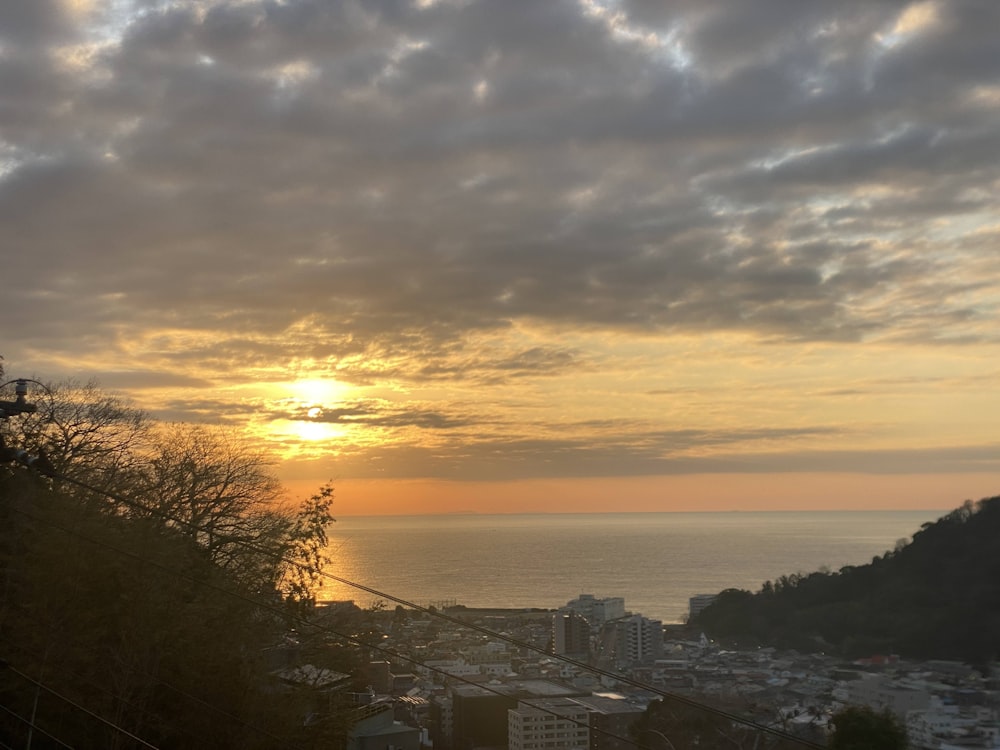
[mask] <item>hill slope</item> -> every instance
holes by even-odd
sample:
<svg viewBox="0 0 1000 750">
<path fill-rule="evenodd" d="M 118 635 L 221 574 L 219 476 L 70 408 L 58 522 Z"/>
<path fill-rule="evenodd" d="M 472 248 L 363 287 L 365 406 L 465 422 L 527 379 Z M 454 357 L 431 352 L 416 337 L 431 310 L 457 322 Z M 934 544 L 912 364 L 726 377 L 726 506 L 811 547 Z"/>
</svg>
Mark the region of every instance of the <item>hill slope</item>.
<svg viewBox="0 0 1000 750">
<path fill-rule="evenodd" d="M 718 600 L 692 621 L 692 625 L 717 638 L 811 650 L 837 651 L 848 657 L 892 652 L 915 658 L 954 658 L 980 664 L 1000 654 L 1000 496 L 967 503 L 935 522 L 925 524 L 910 543 L 873 559 L 869 565 L 844 567 L 839 572 L 784 576 L 764 585 L 758 593 L 732 589 L 721 593 Z"/>
</svg>

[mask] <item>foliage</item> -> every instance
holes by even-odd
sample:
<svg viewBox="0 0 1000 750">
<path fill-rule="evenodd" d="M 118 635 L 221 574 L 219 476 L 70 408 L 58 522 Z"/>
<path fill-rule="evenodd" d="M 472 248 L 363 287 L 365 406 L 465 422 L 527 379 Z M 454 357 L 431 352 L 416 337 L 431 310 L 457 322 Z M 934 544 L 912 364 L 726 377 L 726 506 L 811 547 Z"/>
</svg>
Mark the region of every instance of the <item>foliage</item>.
<svg viewBox="0 0 1000 750">
<path fill-rule="evenodd" d="M 975 503 L 968 502 L 935 522 L 924 525 L 909 544 L 900 544 L 867 565 L 843 567 L 840 571 L 788 575 L 764 584 L 757 594 L 739 590 L 725 591 L 693 620 L 693 625 L 716 637 L 736 640 L 746 645 L 764 643 L 813 651 L 834 651 L 853 657 L 892 652 L 911 657 L 961 659 L 974 664 L 983 664 L 1000 654 L 1000 548 L 994 543 L 1000 532 L 1000 498 L 988 498 Z"/>
<path fill-rule="evenodd" d="M 157 423 L 122 397 L 102 391 L 95 382 L 48 384 L 38 395 L 38 412 L 0 425 L 8 432 L 7 443 L 35 453 L 43 451 L 59 475 L 72 481 L 59 486 L 62 492 L 120 514 L 157 519 L 181 533 L 192 537 L 213 562 L 247 584 L 253 583 L 261 590 L 278 590 L 289 602 L 307 606 L 314 602 L 327 541 L 324 528 L 334 520 L 329 512 L 334 494 L 329 485 L 296 509 L 283 504 L 281 484 L 269 468 L 268 458 L 231 430 L 198 425 Z M 95 487 L 99 492 L 85 490 L 81 485 Z M 117 498 L 109 502 L 108 492 Z"/>
<path fill-rule="evenodd" d="M 714 712 L 669 698 L 652 702 L 643 714 L 630 729 L 631 738 L 640 746 L 668 750 L 682 750 L 695 747 L 701 750 L 792 750 L 799 746 L 797 742 L 762 732 Z"/>
<path fill-rule="evenodd" d="M 0 736 L 24 739 L 25 719 L 35 714 L 38 728 L 80 747 L 132 747 L 134 742 L 108 725 L 113 724 L 161 747 L 308 747 L 344 729 L 336 720 L 306 727 L 303 719 L 315 709 L 315 690 L 289 690 L 274 681 L 274 657 L 295 633 L 310 627 L 326 546 L 334 490 L 328 485 L 298 507 L 287 506 L 262 456 L 225 430 L 181 425 L 158 426 L 126 402 L 88 385 L 51 387 L 43 413 L 0 423 L 8 443 L 35 452 L 44 448 L 57 468 L 54 479 L 33 474 L 23 467 L 0 464 L 0 658 L 11 665 L 0 673 Z M 356 655 L 328 648 L 323 666 L 357 665 Z"/>
<path fill-rule="evenodd" d="M 7 475 L 0 484 L 0 500 L 4 513 L 0 558 L 5 582 L 0 638 L 7 661 L 42 684 L 54 686 L 67 702 L 47 698 L 49 704 L 38 720 L 62 738 L 72 738 L 75 746 L 112 747 L 123 738 L 66 703 L 72 701 L 155 743 L 197 745 L 174 734 L 181 731 L 213 739 L 206 744 L 223 748 L 252 740 L 246 722 L 226 722 L 225 735 L 220 737 L 219 716 L 254 717 L 268 727 L 279 720 L 261 713 L 263 697 L 254 695 L 254 677 L 262 671 L 256 656 L 283 629 L 276 617 L 262 617 L 252 598 L 186 538 L 152 521 L 105 513 L 41 486 L 29 486 L 24 475 Z M 23 716 L 31 714 L 28 685 L 6 674 L 4 704 Z"/>
<path fill-rule="evenodd" d="M 333 487 L 328 483 L 302 504 L 291 523 L 282 552 L 282 560 L 287 562 L 275 583 L 287 599 L 309 606 L 315 605 L 315 591 L 319 588 L 321 572 L 329 561 L 326 555 L 328 544 L 326 529 L 333 520 L 331 513 L 333 498 Z"/>
<path fill-rule="evenodd" d="M 834 729 L 828 745 L 831 750 L 905 750 L 908 746 L 905 725 L 893 714 L 887 710 L 879 712 L 865 706 L 849 706 L 836 713 L 832 718 Z"/>
<path fill-rule="evenodd" d="M 71 380 L 57 384 L 50 384 L 34 394 L 33 400 L 38 406 L 37 412 L 10 420 L 5 427 L 13 432 L 9 442 L 36 453 L 42 450 L 60 474 L 97 485 L 106 490 L 120 489 L 132 481 L 137 463 L 143 460 L 145 447 L 153 422 L 145 412 L 136 408 L 122 397 L 102 391 L 94 381 L 83 383 Z"/>
</svg>

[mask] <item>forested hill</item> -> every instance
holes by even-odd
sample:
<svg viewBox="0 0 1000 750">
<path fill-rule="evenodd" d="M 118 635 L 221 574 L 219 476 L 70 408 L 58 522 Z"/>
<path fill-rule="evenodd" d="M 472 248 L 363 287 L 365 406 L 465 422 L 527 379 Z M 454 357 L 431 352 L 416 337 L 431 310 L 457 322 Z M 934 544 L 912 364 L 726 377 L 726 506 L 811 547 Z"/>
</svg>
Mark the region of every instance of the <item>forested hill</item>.
<svg viewBox="0 0 1000 750">
<path fill-rule="evenodd" d="M 978 664 L 1000 655 L 1000 496 L 967 503 L 932 523 L 925 523 L 909 543 L 872 560 L 871 564 L 843 567 L 840 571 L 789 575 L 765 584 L 758 593 L 733 589 L 722 592 L 717 601 L 692 620 L 692 625 L 717 638 L 747 644 L 756 643 L 814 651 L 839 652 L 848 657 L 893 653 L 912 658 L 955 658 Z"/>
<path fill-rule="evenodd" d="M 0 421 L 0 709 L 0 747 L 211 747 L 215 748 L 338 747 L 353 717 L 354 706 L 333 694 L 345 674 L 356 674 L 360 688 L 373 630 L 366 614 L 355 608 L 324 609 L 313 606 L 322 578 L 333 489 L 328 484 L 306 501 L 289 499 L 253 441 L 224 427 L 158 423 L 117 396 L 72 383 L 48 386 L 36 411 Z"/>
</svg>

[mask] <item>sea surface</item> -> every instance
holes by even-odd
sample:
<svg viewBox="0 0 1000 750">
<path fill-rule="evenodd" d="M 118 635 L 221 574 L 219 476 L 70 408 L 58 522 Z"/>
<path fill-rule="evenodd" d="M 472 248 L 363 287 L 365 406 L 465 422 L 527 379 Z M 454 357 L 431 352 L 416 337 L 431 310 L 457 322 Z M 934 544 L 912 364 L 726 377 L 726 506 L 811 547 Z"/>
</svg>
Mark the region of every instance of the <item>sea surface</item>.
<svg viewBox="0 0 1000 750">
<path fill-rule="evenodd" d="M 456 603 L 472 607 L 558 607 L 583 593 L 624 597 L 627 610 L 668 622 L 680 622 L 687 616 L 689 596 L 736 587 L 756 591 L 766 581 L 787 575 L 868 563 L 946 512 L 940 511 L 657 513 L 388 516 L 342 518 L 329 529 L 331 574 L 423 606 Z M 366 608 L 382 597 L 344 584 L 326 581 L 321 600 L 351 600 Z"/>
</svg>

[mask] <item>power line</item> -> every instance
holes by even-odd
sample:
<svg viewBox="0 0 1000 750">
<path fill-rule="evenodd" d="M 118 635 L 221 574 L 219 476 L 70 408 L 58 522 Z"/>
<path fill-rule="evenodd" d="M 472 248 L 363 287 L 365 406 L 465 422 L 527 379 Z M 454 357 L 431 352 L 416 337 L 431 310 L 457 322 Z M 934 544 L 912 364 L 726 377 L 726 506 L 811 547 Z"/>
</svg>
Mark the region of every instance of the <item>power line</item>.
<svg viewBox="0 0 1000 750">
<path fill-rule="evenodd" d="M 279 737 L 266 729 L 250 723 L 230 712 L 182 689 L 168 682 L 158 675 L 141 670 L 136 670 L 138 674 L 156 682 L 171 691 L 240 725 L 245 728 L 290 747 L 286 739 Z M 115 700 L 140 713 L 148 714 L 153 713 L 149 708 L 144 708 L 136 705 L 85 675 L 67 669 L 64 665 L 61 669 L 64 673 L 68 672 L 73 678 L 81 680 L 90 686 Z M 38 654 L 32 654 L 28 649 L 15 647 L 16 650 L 36 659 Z M 190 737 L 198 739 L 197 735 L 185 727 L 180 728 Z M 41 519 L 30 516 L 36 520 Z"/>
<path fill-rule="evenodd" d="M 379 590 L 321 570 L 321 577 L 344 584 L 365 592 L 451 623 L 565 663 L 590 673 L 612 679 L 638 689 L 650 692 L 661 698 L 673 701 L 707 712 L 757 731 L 819 750 L 823 750 L 823 746 L 775 727 L 767 726 L 725 710 L 679 694 L 668 692 L 621 674 L 609 671 L 563 655 L 553 654 L 538 646 L 460 619 Z M 238 538 L 230 537 L 231 541 L 244 548 L 270 557 L 296 567 L 308 570 L 306 565 Z M 69 481 L 89 490 L 147 512 L 151 510 L 134 501 L 99 489 L 78 480 L 64 477 Z M 202 531 L 197 525 L 154 510 L 160 517 L 188 527 L 196 531 Z"/>
<path fill-rule="evenodd" d="M 5 668 L 41 689 L 45 690 L 52 695 L 127 737 L 152 750 L 159 749 L 155 746 L 122 727 L 86 708 L 75 701 L 61 694 L 52 688 L 22 672 L 7 662 Z"/>
<path fill-rule="evenodd" d="M 378 644 L 368 643 L 354 636 L 342 633 L 324 625 L 290 613 L 281 607 L 254 599 L 231 589 L 184 574 L 168 566 L 112 544 L 93 538 L 55 522 L 40 518 L 20 509 L 15 510 L 21 514 L 59 530 L 68 535 L 131 558 L 171 574 L 189 582 L 212 589 L 283 617 L 288 617 L 303 626 L 340 638 L 357 646 L 379 652 L 387 656 L 414 664 L 444 677 L 468 684 L 498 696 L 510 698 L 509 694 L 429 665 L 405 654 Z M 595 732 L 632 745 L 642 750 L 651 750 L 640 743 L 556 712 L 550 708 L 527 701 L 521 701 L 529 706 Z"/>
<path fill-rule="evenodd" d="M 321 570 L 321 577 L 344 584 L 373 595 L 499 640 L 546 656 L 599 676 L 607 677 L 635 688 L 649 692 L 659 697 L 710 713 L 758 732 L 766 734 L 816 750 L 824 750 L 824 746 L 777 728 L 759 723 L 745 717 L 686 696 L 666 691 L 627 676 L 612 672 L 563 655 L 553 654 L 538 646 L 422 606 L 379 590 Z M 52 470 L 46 474 L 52 478 L 65 481 L 133 508 L 143 513 L 149 513 L 198 532 L 205 531 L 198 525 L 114 493 L 94 487 L 87 483 Z M 246 549 L 309 572 L 308 565 L 259 546 L 240 538 L 217 534 L 222 538 Z"/>
<path fill-rule="evenodd" d="M 0 705 L 0 710 L 5 711 L 32 729 L 37 731 L 46 736 L 61 746 L 70 750 L 74 750 L 72 746 L 62 741 L 54 735 L 38 726 L 32 721 L 22 716 L 4 705 Z"/>
<path fill-rule="evenodd" d="M 538 646 L 489 629 L 416 604 L 375 589 L 332 574 L 322 573 L 323 576 L 366 592 L 414 609 L 516 646 L 538 653 L 600 676 L 607 677 L 636 688 L 651 692 L 664 699 L 672 700 L 697 709 L 703 710 L 760 732 L 767 733 L 785 740 L 798 742 L 807 747 L 822 749 L 822 746 L 778 729 L 757 723 L 735 714 L 681 695 L 667 692 L 627 676 L 612 672 L 563 655 L 553 654 Z"/>
</svg>

